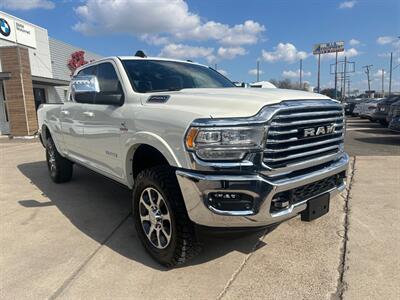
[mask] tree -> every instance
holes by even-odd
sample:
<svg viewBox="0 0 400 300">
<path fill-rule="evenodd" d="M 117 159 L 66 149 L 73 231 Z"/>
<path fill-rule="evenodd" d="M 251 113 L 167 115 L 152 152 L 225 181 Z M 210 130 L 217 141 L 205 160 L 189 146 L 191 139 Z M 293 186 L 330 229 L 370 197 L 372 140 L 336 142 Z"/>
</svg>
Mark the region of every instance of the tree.
<svg viewBox="0 0 400 300">
<path fill-rule="evenodd" d="M 270 79 L 269 82 L 270 82 L 276 86 L 277 88 L 288 89 L 303 90 L 307 90 L 308 85 L 304 83 L 302 87 L 297 83 L 292 82 L 290 79 L 286 78 L 282 80 Z"/>
<path fill-rule="evenodd" d="M 333 88 L 328 88 L 321 90 L 321 92 L 320 93 L 329 97 L 333 99 L 335 98 L 335 89 Z M 339 91 L 337 91 L 337 99 L 340 99 L 341 97 L 341 92 Z"/>
<path fill-rule="evenodd" d="M 68 66 L 71 71 L 71 76 L 72 76 L 76 69 L 88 63 L 89 62 L 85 60 L 84 56 L 85 52 L 83 51 L 77 51 L 71 54 L 71 58 L 68 61 Z"/>
</svg>

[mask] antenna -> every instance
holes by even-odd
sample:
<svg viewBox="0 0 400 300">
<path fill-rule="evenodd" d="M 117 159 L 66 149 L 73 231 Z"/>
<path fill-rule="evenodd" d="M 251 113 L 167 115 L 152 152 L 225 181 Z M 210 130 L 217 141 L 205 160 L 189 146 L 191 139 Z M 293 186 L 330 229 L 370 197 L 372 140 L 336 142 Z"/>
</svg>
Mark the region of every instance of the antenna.
<svg viewBox="0 0 400 300">
<path fill-rule="evenodd" d="M 135 54 L 136 57 L 146 58 L 147 57 L 143 51 L 142 50 L 138 50 Z"/>
</svg>

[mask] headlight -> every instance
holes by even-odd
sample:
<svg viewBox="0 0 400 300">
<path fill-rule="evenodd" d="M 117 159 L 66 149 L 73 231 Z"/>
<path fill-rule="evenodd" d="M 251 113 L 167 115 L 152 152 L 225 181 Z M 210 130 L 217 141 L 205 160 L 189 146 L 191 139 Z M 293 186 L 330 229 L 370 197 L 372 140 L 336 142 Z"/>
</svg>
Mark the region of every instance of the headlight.
<svg viewBox="0 0 400 300">
<path fill-rule="evenodd" d="M 242 160 L 247 153 L 261 150 L 264 137 L 265 130 L 264 126 L 259 126 L 255 127 L 215 127 L 211 128 L 191 127 L 186 134 L 185 143 L 188 150 L 194 151 L 199 158 L 205 160 Z"/>
</svg>

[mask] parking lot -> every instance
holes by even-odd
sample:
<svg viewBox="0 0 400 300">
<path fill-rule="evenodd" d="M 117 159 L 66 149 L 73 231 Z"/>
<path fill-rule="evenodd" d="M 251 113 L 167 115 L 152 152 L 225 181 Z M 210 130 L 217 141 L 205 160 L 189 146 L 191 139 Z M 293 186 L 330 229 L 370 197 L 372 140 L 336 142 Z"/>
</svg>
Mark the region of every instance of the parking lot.
<svg viewBox="0 0 400 300">
<path fill-rule="evenodd" d="M 347 126 L 346 134 L 345 147 L 346 152 L 353 156 L 383 156 L 387 155 L 392 156 L 400 156 L 400 134 L 392 131 L 378 123 L 374 123 L 366 119 L 362 119 L 357 117 L 348 117 L 346 122 Z"/>
<path fill-rule="evenodd" d="M 400 299 L 400 254 L 398 250 L 400 245 L 400 187 L 400 136 L 366 120 L 349 118 L 347 128 L 347 151 L 353 156 L 348 179 L 348 189 L 332 201 L 329 214 L 311 223 L 305 223 L 295 218 L 270 231 L 220 237 L 202 235 L 204 251 L 195 259 L 183 267 L 169 270 L 159 266 L 145 253 L 136 236 L 130 215 L 130 191 L 83 168 L 75 167 L 74 179 L 67 184 L 55 185 L 48 177 L 43 148 L 37 141 L 0 141 L 1 156 L 0 199 L 1 210 L 0 227 L 1 299 L 44 298 L 84 299 L 91 298 L 226 299 Z"/>
</svg>

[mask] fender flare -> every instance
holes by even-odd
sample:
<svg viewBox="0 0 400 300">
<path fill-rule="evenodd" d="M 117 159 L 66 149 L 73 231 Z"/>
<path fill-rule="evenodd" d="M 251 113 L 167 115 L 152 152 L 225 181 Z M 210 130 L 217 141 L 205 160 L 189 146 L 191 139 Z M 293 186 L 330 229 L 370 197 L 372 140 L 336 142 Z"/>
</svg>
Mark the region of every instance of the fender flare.
<svg viewBox="0 0 400 300">
<path fill-rule="evenodd" d="M 168 143 L 162 138 L 154 133 L 150 132 L 141 131 L 126 140 L 123 146 L 124 155 L 125 159 L 125 172 L 128 184 L 131 188 L 133 186 L 132 167 L 132 160 L 136 149 L 143 145 L 147 145 L 152 147 L 158 150 L 165 158 L 171 166 L 182 168 L 181 164 Z"/>
</svg>

